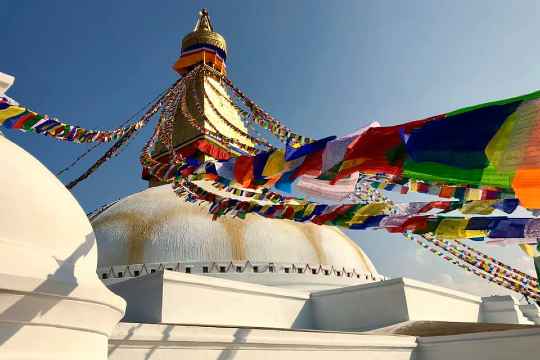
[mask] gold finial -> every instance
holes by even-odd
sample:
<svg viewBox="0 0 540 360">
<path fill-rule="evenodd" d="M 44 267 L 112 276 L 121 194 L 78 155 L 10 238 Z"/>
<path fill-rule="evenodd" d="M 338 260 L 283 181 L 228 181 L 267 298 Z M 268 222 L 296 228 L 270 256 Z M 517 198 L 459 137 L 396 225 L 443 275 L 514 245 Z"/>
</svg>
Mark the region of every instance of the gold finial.
<svg viewBox="0 0 540 360">
<path fill-rule="evenodd" d="M 193 30 L 194 32 L 201 31 L 213 32 L 213 27 L 210 20 L 207 9 L 205 8 L 204 8 L 199 11 L 199 17 L 195 26 Z"/>
<path fill-rule="evenodd" d="M 214 31 L 210 18 L 208 14 L 208 10 L 203 8 L 199 13 L 198 19 L 192 32 L 185 36 L 182 41 L 182 51 L 186 51 L 196 45 L 211 45 L 223 51 L 226 56 L 227 48 L 226 42 L 222 35 Z"/>
</svg>

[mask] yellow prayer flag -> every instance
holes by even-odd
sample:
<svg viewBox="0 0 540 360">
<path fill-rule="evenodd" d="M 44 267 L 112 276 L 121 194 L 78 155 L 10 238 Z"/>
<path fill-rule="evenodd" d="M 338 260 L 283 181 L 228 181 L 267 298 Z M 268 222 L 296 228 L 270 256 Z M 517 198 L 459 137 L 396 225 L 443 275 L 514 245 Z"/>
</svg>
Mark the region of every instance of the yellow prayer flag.
<svg viewBox="0 0 540 360">
<path fill-rule="evenodd" d="M 343 162 L 340 167 L 339 172 L 343 171 L 356 166 L 360 165 L 366 161 L 368 159 L 366 158 L 358 158 L 354 159 L 348 160 L 343 161 Z"/>
<path fill-rule="evenodd" d="M 483 237 L 487 235 L 488 231 L 486 230 L 466 230 L 466 227 L 469 221 L 468 219 L 463 219 L 449 218 L 447 219 L 443 219 L 439 224 L 435 232 L 436 237 L 442 239 L 459 239 L 468 238 Z"/>
<path fill-rule="evenodd" d="M 538 255 L 538 251 L 531 245 L 527 244 L 519 244 L 519 246 L 524 253 L 528 256 L 531 257 L 535 257 Z"/>
<path fill-rule="evenodd" d="M 1 125 L 7 120 L 24 112 L 26 109 L 21 107 L 15 106 L 9 106 L 8 108 L 1 110 L 0 111 L 0 125 Z"/>
<path fill-rule="evenodd" d="M 517 135 L 521 137 L 527 134 L 513 134 L 513 129 L 517 119 L 518 119 L 517 112 L 515 112 L 508 117 L 488 144 L 485 149 L 485 153 L 492 165 L 499 171 L 506 170 L 515 170 L 516 166 L 511 167 L 513 168 L 504 167 L 505 163 L 504 160 L 507 156 L 508 147 L 512 138 Z"/>
<path fill-rule="evenodd" d="M 262 176 L 267 177 L 272 177 L 281 173 L 284 169 L 285 161 L 285 157 L 283 149 L 278 149 L 269 155 L 268 159 L 262 173 Z"/>
<path fill-rule="evenodd" d="M 409 190 L 412 192 L 417 192 L 418 188 L 418 183 L 416 181 L 412 181 L 412 179 L 409 184 Z"/>
<path fill-rule="evenodd" d="M 467 188 L 466 197 L 465 195 L 466 200 L 481 200 L 482 196 L 482 189 L 470 188 L 468 190 Z"/>
<path fill-rule="evenodd" d="M 306 207 L 304 211 L 304 216 L 310 216 L 312 214 L 316 207 L 316 204 L 314 203 L 309 203 Z"/>
<path fill-rule="evenodd" d="M 349 225 L 354 224 L 359 224 L 363 222 L 370 216 L 379 215 L 383 214 L 388 207 L 388 203 L 371 203 L 362 207 L 356 211 L 351 220 L 347 222 Z"/>
<path fill-rule="evenodd" d="M 461 209 L 462 214 L 477 214 L 486 215 L 490 214 L 495 210 L 492 205 L 496 204 L 496 200 L 477 200 L 466 203 Z"/>
</svg>

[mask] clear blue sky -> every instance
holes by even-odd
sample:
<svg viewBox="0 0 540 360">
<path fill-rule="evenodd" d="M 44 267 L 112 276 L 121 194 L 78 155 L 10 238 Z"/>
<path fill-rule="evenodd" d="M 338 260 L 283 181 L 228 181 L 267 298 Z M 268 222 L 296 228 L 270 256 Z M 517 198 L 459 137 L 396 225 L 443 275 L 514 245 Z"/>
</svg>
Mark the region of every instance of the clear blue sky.
<svg viewBox="0 0 540 360">
<path fill-rule="evenodd" d="M 216 30 L 224 35 L 229 45 L 229 77 L 263 107 L 297 131 L 313 137 L 345 134 L 376 120 L 384 124 L 393 124 L 451 110 L 466 105 L 523 94 L 540 88 L 540 48 L 538 44 L 540 5 L 539 1 L 359 1 L 134 1 L 19 1 L 5 1 L 0 17 L 0 33 L 3 39 L 0 60 L 0 71 L 16 75 L 16 84 L 7 94 L 33 109 L 88 128 L 112 128 L 128 118 L 142 106 L 177 78 L 170 65 L 178 58 L 180 40 L 194 25 L 200 7 L 208 7 Z M 368 253 L 382 273 L 392 276 L 403 275 L 484 294 L 493 290 L 402 239 L 379 232 L 348 232 Z M 140 177 L 138 154 L 150 130 L 146 128 L 119 157 L 110 162 L 73 192 L 88 212 L 101 204 L 146 188 Z M 85 150 L 85 146 L 62 143 L 40 136 L 7 132 L 8 137 L 32 153 L 52 170 L 57 171 Z M 490 252 L 529 271 L 531 266 L 516 249 L 486 249 Z M 62 178 L 66 182 L 83 171 L 82 165 Z M 98 152 L 83 165 L 99 156 Z"/>
</svg>

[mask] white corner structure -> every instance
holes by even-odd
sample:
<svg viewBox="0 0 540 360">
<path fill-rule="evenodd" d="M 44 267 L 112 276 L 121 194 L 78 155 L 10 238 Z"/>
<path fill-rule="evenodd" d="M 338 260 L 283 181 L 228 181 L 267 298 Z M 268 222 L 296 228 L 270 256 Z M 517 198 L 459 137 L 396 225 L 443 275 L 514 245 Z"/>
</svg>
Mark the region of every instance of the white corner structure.
<svg viewBox="0 0 540 360">
<path fill-rule="evenodd" d="M 508 295 L 504 296 L 498 296 L 482 297 L 482 322 L 493 323 L 504 323 L 527 324 L 534 324 L 535 322 L 530 320 L 521 310 L 528 310 L 527 315 L 534 316 L 531 311 L 532 307 L 527 307 L 521 308 L 517 302 L 512 296 Z"/>
<path fill-rule="evenodd" d="M 15 79 L 13 76 L 0 72 L 0 96 L 7 96 L 5 94 L 9 88 L 14 84 Z M 3 134 L 1 130 L 0 131 L 0 137 L 4 135 Z"/>
<path fill-rule="evenodd" d="M 7 91 L 13 84 L 15 80 L 13 76 L 0 72 L 0 95 L 4 95 Z"/>
<path fill-rule="evenodd" d="M 534 303 L 530 303 L 532 304 L 519 305 L 519 308 L 525 317 L 532 322 L 537 325 L 540 325 L 540 309 L 538 305 Z"/>
<path fill-rule="evenodd" d="M 107 359 L 107 341 L 111 332 L 124 313 L 125 302 L 106 288 L 100 281 L 95 272 L 97 261 L 96 243 L 92 228 L 83 210 L 64 185 L 38 161 L 28 153 L 0 135 L 0 162 L 2 166 L 0 179 L 0 358 L 35 359 Z"/>
</svg>

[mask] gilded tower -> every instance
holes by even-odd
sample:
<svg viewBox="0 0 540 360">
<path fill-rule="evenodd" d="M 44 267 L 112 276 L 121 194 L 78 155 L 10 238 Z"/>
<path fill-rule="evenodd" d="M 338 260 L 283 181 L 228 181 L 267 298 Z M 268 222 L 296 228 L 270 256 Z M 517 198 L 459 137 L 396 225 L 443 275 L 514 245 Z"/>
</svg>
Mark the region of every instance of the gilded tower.
<svg viewBox="0 0 540 360">
<path fill-rule="evenodd" d="M 253 145 L 248 136 L 248 131 L 243 121 L 241 113 L 233 105 L 230 95 L 222 83 L 219 74 L 226 75 L 227 44 L 223 36 L 215 31 L 210 18 L 206 9 L 202 9 L 192 32 L 188 33 L 181 41 L 181 53 L 173 68 L 180 76 L 189 76 L 190 71 L 203 63 L 212 68 L 213 72 L 200 72 L 190 78 L 186 83 L 186 94 L 184 103 L 179 103 L 175 118 L 173 134 L 173 143 L 175 151 L 185 156 L 194 157 L 202 160 L 207 157 L 211 157 L 221 160 L 239 154 L 241 150 L 230 144 L 224 144 L 221 138 L 228 138 L 249 146 Z M 168 162 L 168 152 L 164 145 L 158 142 L 154 150 L 154 158 L 162 162 Z M 148 174 L 143 172 L 143 178 L 149 181 L 150 186 L 159 185 Z"/>
</svg>

